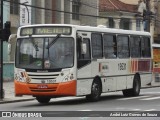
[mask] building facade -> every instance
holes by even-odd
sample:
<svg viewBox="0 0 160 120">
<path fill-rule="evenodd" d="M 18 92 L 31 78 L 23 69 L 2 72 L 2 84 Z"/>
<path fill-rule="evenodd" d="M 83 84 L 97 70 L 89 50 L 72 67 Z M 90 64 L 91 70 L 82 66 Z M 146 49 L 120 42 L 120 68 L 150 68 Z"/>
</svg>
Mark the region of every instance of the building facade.
<svg viewBox="0 0 160 120">
<path fill-rule="evenodd" d="M 102 16 L 105 18 L 101 18 L 98 20 L 98 24 L 101 24 L 106 26 L 110 28 L 124 29 L 129 30 L 135 30 L 142 31 L 143 29 L 142 22 L 143 22 L 140 18 L 136 18 L 136 16 L 138 13 L 137 9 L 137 5 L 127 4 L 122 2 L 118 0 L 100 0 L 99 5 L 100 7 L 99 12 L 100 16 Z"/>
</svg>

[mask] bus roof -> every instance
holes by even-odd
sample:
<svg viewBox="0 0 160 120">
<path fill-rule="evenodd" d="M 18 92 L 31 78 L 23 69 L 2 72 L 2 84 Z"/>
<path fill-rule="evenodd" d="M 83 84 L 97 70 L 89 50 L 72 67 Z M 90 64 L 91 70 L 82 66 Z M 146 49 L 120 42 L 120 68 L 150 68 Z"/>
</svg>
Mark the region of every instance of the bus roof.
<svg viewBox="0 0 160 120">
<path fill-rule="evenodd" d="M 114 33 L 125 34 L 138 35 L 142 35 L 151 36 L 151 34 L 149 32 L 139 31 L 128 30 L 118 29 L 104 27 L 100 27 L 86 26 L 75 25 L 69 24 L 34 24 L 32 25 L 27 25 L 19 27 L 19 29 L 26 27 L 38 27 L 42 26 L 40 27 L 45 26 L 43 27 L 48 26 L 63 26 L 70 27 L 74 28 L 79 31 L 86 31 L 95 32 L 99 32 Z"/>
</svg>

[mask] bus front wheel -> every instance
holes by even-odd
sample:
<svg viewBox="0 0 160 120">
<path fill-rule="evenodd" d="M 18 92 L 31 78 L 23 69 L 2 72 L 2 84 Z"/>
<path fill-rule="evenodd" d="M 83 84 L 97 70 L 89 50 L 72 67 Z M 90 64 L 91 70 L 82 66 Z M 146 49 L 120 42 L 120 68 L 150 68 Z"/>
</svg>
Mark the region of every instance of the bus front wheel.
<svg viewBox="0 0 160 120">
<path fill-rule="evenodd" d="M 100 99 L 100 98 L 102 90 L 100 89 L 102 89 L 101 84 L 101 82 L 97 79 L 95 79 L 92 84 L 91 90 L 91 94 L 86 96 L 86 99 L 90 101 L 94 101 L 92 102 L 97 101 Z"/>
<path fill-rule="evenodd" d="M 39 103 L 46 104 L 44 103 L 49 103 L 49 102 L 51 98 L 47 97 L 36 97 L 36 99 Z"/>
</svg>

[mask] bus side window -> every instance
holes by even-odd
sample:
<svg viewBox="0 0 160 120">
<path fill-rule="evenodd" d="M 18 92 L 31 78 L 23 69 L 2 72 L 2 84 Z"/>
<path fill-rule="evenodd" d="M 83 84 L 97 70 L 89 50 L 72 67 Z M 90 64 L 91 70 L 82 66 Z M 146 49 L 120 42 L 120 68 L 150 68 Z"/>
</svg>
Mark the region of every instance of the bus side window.
<svg viewBox="0 0 160 120">
<path fill-rule="evenodd" d="M 103 50 L 102 39 L 102 35 L 98 33 L 94 33 L 91 35 L 92 49 L 92 55 L 93 59 L 101 59 L 103 55 L 103 51 L 101 50 Z"/>
<path fill-rule="evenodd" d="M 151 49 L 150 38 L 146 37 L 142 37 L 141 42 L 141 47 L 142 57 L 151 57 Z"/>
<path fill-rule="evenodd" d="M 129 45 L 129 37 L 125 35 L 122 36 L 122 35 L 118 36 L 117 37 L 117 46 L 118 54 L 118 58 L 129 58 L 130 54 Z"/>
<path fill-rule="evenodd" d="M 90 39 L 86 38 L 85 38 L 82 40 L 79 40 L 79 42 L 77 42 L 77 56 L 78 68 L 80 68 L 91 62 L 91 56 L 90 43 Z M 83 44 L 84 42 L 86 45 L 86 50 L 87 48 L 86 53 L 87 54 L 82 54 L 81 51 L 81 46 L 83 40 Z"/>
<path fill-rule="evenodd" d="M 105 34 L 103 37 L 104 39 L 104 54 L 105 58 L 117 58 L 117 49 L 116 36 L 114 35 Z"/>
<path fill-rule="evenodd" d="M 141 49 L 140 45 L 141 45 L 140 41 L 140 37 L 136 36 L 131 36 L 130 39 L 130 43 L 131 57 L 133 58 L 137 58 L 141 56 Z"/>
</svg>

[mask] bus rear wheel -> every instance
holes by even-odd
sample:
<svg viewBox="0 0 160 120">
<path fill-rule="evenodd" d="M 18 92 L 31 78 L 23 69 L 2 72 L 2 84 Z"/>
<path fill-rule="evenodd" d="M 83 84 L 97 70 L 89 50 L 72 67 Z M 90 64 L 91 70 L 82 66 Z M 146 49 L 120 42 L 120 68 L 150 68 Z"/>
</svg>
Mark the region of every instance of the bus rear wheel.
<svg viewBox="0 0 160 120">
<path fill-rule="evenodd" d="M 92 84 L 91 90 L 91 94 L 86 96 L 86 99 L 93 102 L 96 101 L 98 101 L 100 98 L 102 90 L 101 84 L 99 80 L 97 79 L 95 79 Z"/>
<path fill-rule="evenodd" d="M 141 85 L 140 78 L 138 75 L 135 75 L 133 82 L 133 88 L 131 89 L 124 90 L 122 91 L 124 96 L 128 97 L 131 96 L 139 96 L 140 92 Z"/>
<path fill-rule="evenodd" d="M 139 96 L 141 87 L 141 85 L 140 78 L 137 74 L 134 79 L 133 85 L 132 94 L 134 96 Z"/>
<path fill-rule="evenodd" d="M 46 104 L 44 103 L 49 103 L 49 102 L 51 98 L 49 97 L 36 97 L 36 99 L 39 103 Z"/>
</svg>

